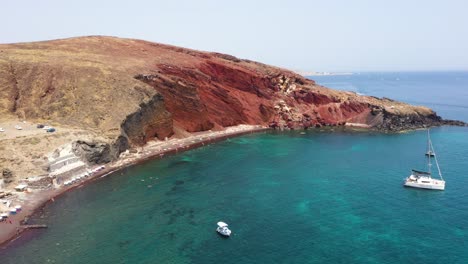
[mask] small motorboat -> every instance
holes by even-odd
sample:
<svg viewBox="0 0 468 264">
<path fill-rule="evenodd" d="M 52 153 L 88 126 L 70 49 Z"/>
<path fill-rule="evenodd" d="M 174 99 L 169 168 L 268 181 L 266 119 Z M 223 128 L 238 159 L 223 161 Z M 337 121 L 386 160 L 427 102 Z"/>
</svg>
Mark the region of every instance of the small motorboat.
<svg viewBox="0 0 468 264">
<path fill-rule="evenodd" d="M 219 222 L 217 223 L 218 227 L 217 226 L 216 230 L 219 234 L 223 236 L 228 237 L 231 235 L 231 230 L 228 228 L 228 224 L 227 224 L 223 222 Z"/>
</svg>

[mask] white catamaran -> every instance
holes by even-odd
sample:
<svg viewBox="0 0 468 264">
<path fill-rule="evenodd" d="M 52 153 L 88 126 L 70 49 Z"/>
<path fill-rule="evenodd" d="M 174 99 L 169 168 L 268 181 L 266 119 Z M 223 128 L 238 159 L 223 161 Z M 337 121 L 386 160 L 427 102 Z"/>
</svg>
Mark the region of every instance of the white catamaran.
<svg viewBox="0 0 468 264">
<path fill-rule="evenodd" d="M 413 168 L 411 175 L 404 180 L 404 186 L 418 188 L 440 190 L 445 190 L 445 182 L 443 179 L 442 175 L 432 143 L 430 137 L 429 129 L 427 130 L 428 142 L 428 149 L 426 153 L 428 164 L 428 172 L 415 170 Z M 440 179 L 435 179 L 431 177 L 432 175 L 431 170 L 432 172 L 432 159 L 436 160 L 435 161 Z"/>
</svg>

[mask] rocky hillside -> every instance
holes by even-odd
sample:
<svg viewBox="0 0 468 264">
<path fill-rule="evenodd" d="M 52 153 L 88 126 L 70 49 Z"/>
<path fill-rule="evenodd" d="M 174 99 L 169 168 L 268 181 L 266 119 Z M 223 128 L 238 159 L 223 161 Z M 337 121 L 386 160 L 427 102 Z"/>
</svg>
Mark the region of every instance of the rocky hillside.
<svg viewBox="0 0 468 264">
<path fill-rule="evenodd" d="M 417 107 L 390 100 L 358 95 L 354 93 L 335 91 L 318 85 L 313 81 L 287 70 L 223 54 L 197 51 L 139 40 L 94 36 L 40 42 L 0 45 L 0 115 L 18 117 L 22 119 L 53 122 L 68 126 L 97 132 L 114 141 L 109 152 L 115 155 L 132 145 L 141 145 L 154 138 L 163 139 L 178 131 L 194 132 L 220 129 L 227 126 L 242 124 L 256 124 L 300 128 L 354 124 L 385 130 L 396 130 L 442 124 L 442 120 L 431 110 L 425 107 Z"/>
</svg>

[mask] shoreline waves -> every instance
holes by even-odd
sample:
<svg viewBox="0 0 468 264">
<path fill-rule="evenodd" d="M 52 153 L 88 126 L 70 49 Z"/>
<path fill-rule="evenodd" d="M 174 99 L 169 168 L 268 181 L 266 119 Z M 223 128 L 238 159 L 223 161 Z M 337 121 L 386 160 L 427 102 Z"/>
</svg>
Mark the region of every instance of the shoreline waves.
<svg viewBox="0 0 468 264">
<path fill-rule="evenodd" d="M 152 160 L 175 154 L 238 136 L 270 130 L 270 128 L 256 125 L 237 125 L 239 126 L 229 127 L 222 131 L 206 132 L 195 133 L 186 138 L 178 139 L 172 139 L 160 142 L 150 142 L 146 145 L 138 148 L 138 153 L 132 154 L 128 154 L 116 161 L 106 164 L 105 169 L 98 172 L 90 177 L 72 185 L 66 186 L 29 193 L 27 198 L 22 201 L 22 210 L 16 214 L 9 216 L 8 220 L 0 223 L 0 250 L 5 249 L 9 243 L 19 239 L 27 228 L 23 223 L 27 224 L 28 218 L 42 209 L 47 203 L 53 202 L 62 195 L 77 188 L 80 188 L 101 178 L 106 177 L 123 169 L 130 167 Z"/>
</svg>

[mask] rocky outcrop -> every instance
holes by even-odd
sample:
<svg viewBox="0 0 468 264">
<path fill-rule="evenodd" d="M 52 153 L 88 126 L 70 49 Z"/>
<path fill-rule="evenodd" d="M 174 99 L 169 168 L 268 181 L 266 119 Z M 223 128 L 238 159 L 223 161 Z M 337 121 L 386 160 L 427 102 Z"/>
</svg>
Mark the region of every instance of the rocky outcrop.
<svg viewBox="0 0 468 264">
<path fill-rule="evenodd" d="M 89 164 L 93 165 L 98 164 L 102 164 L 107 163 L 114 160 L 118 157 L 118 151 L 112 147 L 112 145 L 104 142 L 92 141 L 84 141 L 81 140 L 73 142 L 72 147 L 73 153 Z"/>
<path fill-rule="evenodd" d="M 466 123 L 461 121 L 449 120 L 445 120 L 435 114 L 427 115 L 414 114 L 408 115 L 398 115 L 393 113 L 389 113 L 383 110 L 382 114 L 384 117 L 380 123 L 374 127 L 375 129 L 386 132 L 392 132 L 404 130 L 408 130 L 422 128 L 438 126 L 446 125 L 459 126 L 466 126 Z"/>
<path fill-rule="evenodd" d="M 457 126 L 468 126 L 468 123 L 462 122 L 464 121 L 455 120 L 451 120 L 443 119 L 442 121 L 441 119 L 441 123 L 440 125 Z"/>
<path fill-rule="evenodd" d="M 110 144 L 102 142 L 90 141 L 92 142 L 82 141 L 81 140 L 73 143 L 72 148 L 75 155 L 79 156 L 82 160 L 86 161 L 90 164 L 98 164 L 107 163 L 114 159 L 111 152 Z"/>
<path fill-rule="evenodd" d="M 72 149 L 73 153 L 89 164 L 93 165 L 96 164 L 102 164 L 110 162 L 116 160 L 120 154 L 130 148 L 130 143 L 127 137 L 123 136 L 119 136 L 117 139 L 110 143 L 101 141 L 89 141 L 79 140 L 72 143 Z"/>
<path fill-rule="evenodd" d="M 127 137 L 123 136 L 119 136 L 111 145 L 111 150 L 110 155 L 112 159 L 117 159 L 121 153 L 129 149 L 130 149 L 131 146 L 129 141 Z"/>
<path fill-rule="evenodd" d="M 390 113 L 384 110 L 382 112 L 383 117 L 382 122 L 375 127 L 380 130 L 385 131 L 392 131 L 407 130 L 417 128 L 436 126 L 442 125 L 442 118 L 438 116 L 434 113 L 435 114 L 425 115 L 414 114 L 406 115 L 398 115 L 394 113 Z"/>
</svg>

